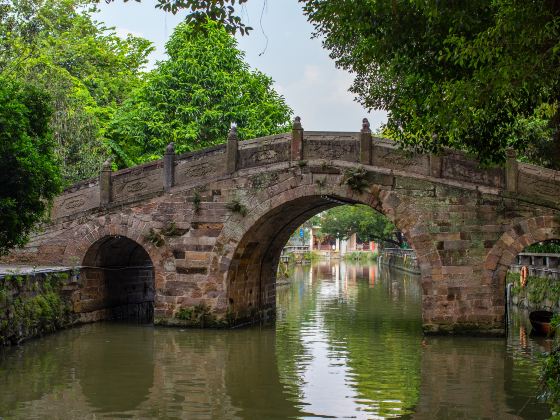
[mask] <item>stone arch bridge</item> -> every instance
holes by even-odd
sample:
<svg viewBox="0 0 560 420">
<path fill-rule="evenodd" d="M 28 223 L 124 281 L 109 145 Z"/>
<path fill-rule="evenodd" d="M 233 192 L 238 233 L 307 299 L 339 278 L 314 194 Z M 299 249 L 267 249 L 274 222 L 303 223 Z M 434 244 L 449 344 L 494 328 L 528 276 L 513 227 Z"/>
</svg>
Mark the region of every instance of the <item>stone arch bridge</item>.
<svg viewBox="0 0 560 420">
<path fill-rule="evenodd" d="M 290 235 L 300 224 L 319 212 L 343 203 L 365 203 L 389 217 L 406 236 L 417 255 L 421 269 L 423 322 L 426 333 L 461 332 L 497 334 L 504 333 L 504 287 L 507 270 L 518 252 L 531 243 L 560 237 L 560 172 L 518 162 L 511 153 L 504 168 L 480 168 L 476 161 L 452 149 L 440 155 L 412 154 L 399 150 L 389 139 L 373 138 L 366 119 L 360 132 L 304 132 L 297 117 L 290 133 L 238 142 L 233 128 L 225 145 L 177 156 L 170 144 L 163 159 L 113 173 L 107 164 L 98 178 L 75 184 L 55 200 L 51 222 L 32 238 L 27 247 L 8 256 L 4 262 L 81 266 L 81 277 L 73 298 L 74 310 L 97 320 L 108 316 L 108 309 L 153 302 L 154 322 L 162 324 L 178 323 L 177 314 L 196 319 L 197 311 L 215 323 L 239 324 L 260 319 L 274 312 L 275 278 L 280 252 Z"/>
</svg>

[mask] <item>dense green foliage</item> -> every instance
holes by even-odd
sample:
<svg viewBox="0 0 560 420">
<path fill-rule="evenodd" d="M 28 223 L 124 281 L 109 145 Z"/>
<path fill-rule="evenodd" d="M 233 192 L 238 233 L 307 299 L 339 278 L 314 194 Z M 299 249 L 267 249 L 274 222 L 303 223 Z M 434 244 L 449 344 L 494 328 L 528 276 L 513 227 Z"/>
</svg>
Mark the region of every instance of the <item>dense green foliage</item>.
<svg viewBox="0 0 560 420">
<path fill-rule="evenodd" d="M 148 74 L 146 81 L 119 110 L 110 127 L 111 144 L 113 151 L 119 158 L 119 165 L 130 165 L 161 157 L 167 144 L 172 141 L 179 153 L 195 150 L 225 142 L 231 123 L 238 123 L 239 138 L 246 139 L 286 131 L 291 112 L 284 100 L 272 89 L 272 80 L 261 72 L 251 71 L 244 61 L 244 54 L 238 50 L 236 40 L 219 24 L 209 21 L 204 24 L 202 32 L 186 24 L 178 25 L 165 47 L 170 59 L 158 63 L 157 68 Z"/>
<path fill-rule="evenodd" d="M 560 254 L 560 240 L 548 240 L 550 241 L 540 242 L 536 243 L 529 246 L 524 249 L 523 252 L 532 253 L 556 253 Z"/>
<path fill-rule="evenodd" d="M 554 0 L 537 1 L 473 0 L 452 2 L 409 0 L 359 0 L 351 2 L 344 0 L 305 0 L 304 10 L 339 66 L 356 74 L 352 90 L 365 107 L 389 111 L 388 127 L 393 137 L 404 145 L 437 152 L 443 146 L 467 149 L 485 162 L 502 161 L 506 147 L 513 147 L 533 161 L 556 168 L 560 168 L 560 112 L 559 105 L 560 85 L 557 71 L 560 57 L 560 4 Z"/>
<path fill-rule="evenodd" d="M 370 207 L 365 205 L 346 205 L 336 207 L 320 214 L 312 219 L 313 226 L 319 226 L 322 234 L 342 239 L 346 239 L 355 233 L 360 241 L 365 242 L 369 241 L 386 242 L 401 246 L 402 241 L 402 236 L 397 234 L 396 227 L 387 218 Z"/>
<path fill-rule="evenodd" d="M 25 339 L 56 330 L 63 327 L 70 322 L 70 310 L 69 303 L 62 297 L 61 290 L 64 283 L 68 277 L 68 273 L 55 273 L 48 275 L 43 279 L 33 276 L 12 275 L 0 279 L 0 346 L 10 344 L 16 344 Z"/>
<path fill-rule="evenodd" d="M 532 1 L 480 0 L 464 0 L 452 2 L 433 0 L 300 0 L 306 14 L 339 66 L 352 72 L 356 77 L 351 89 L 366 108 L 387 110 L 389 114 L 388 129 L 392 136 L 404 146 L 436 152 L 446 146 L 465 149 L 486 163 L 504 161 L 506 147 L 513 147 L 529 161 L 560 169 L 560 86 L 557 70 L 560 60 L 560 3 L 555 0 Z M 191 21 L 198 23 L 211 16 L 224 23 L 230 32 L 242 31 L 243 24 L 235 12 L 236 0 L 159 0 L 160 7 L 174 12 L 185 8 Z"/>
<path fill-rule="evenodd" d="M 64 179 L 67 184 L 96 175 L 102 162 L 107 158 L 108 150 L 105 144 L 105 130 L 116 109 L 141 82 L 141 71 L 152 48 L 150 43 L 143 39 L 130 36 L 126 39 L 121 39 L 111 30 L 93 19 L 94 8 L 89 7 L 87 0 L 27 0 L 15 2 L 0 0 L 0 74 L 7 78 L 23 80 L 49 91 L 53 113 L 49 123 L 56 141 L 56 150 Z"/>
<path fill-rule="evenodd" d="M 550 404 L 553 413 L 560 416 L 560 347 L 559 343 L 560 333 L 560 317 L 557 313 L 552 320 L 552 325 L 556 328 L 555 341 L 552 351 L 542 358 L 540 367 L 541 371 L 540 375 L 543 393 L 541 397 Z M 558 302 L 560 299 L 560 284 L 557 280 L 532 276 L 528 276 L 526 287 L 522 288 L 520 282 L 520 273 L 508 273 L 506 283 L 513 283 L 512 295 L 521 300 L 526 299 L 528 304 L 535 309 L 546 309 L 545 304 L 545 300 L 552 302 Z"/>
<path fill-rule="evenodd" d="M 33 86 L 16 83 L 0 76 L 0 255 L 7 253 L 13 247 L 23 245 L 35 224 L 44 218 L 53 198 L 60 190 L 60 176 L 54 152 L 54 146 L 48 123 L 51 114 L 48 95 Z"/>
<path fill-rule="evenodd" d="M 560 348 L 557 347 L 549 353 L 542 359 L 541 370 L 541 378 L 544 390 L 542 395 L 543 399 L 551 405 L 551 409 L 553 416 L 552 418 L 556 419 L 560 414 Z"/>
<path fill-rule="evenodd" d="M 520 277 L 519 273 L 508 273 L 507 278 L 507 283 L 513 283 L 512 293 L 520 299 L 526 299 L 531 306 L 542 310 L 545 303 L 545 301 L 556 302 L 560 301 L 560 282 L 553 279 L 535 276 L 528 276 L 526 286 L 524 289 L 520 283 Z"/>
</svg>

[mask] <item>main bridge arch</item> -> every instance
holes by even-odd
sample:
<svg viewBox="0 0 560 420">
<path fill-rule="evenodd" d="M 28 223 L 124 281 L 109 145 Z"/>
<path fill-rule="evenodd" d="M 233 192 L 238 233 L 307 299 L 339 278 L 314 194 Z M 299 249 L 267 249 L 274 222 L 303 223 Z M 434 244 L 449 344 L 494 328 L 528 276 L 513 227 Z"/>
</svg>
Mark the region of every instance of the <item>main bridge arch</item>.
<svg viewBox="0 0 560 420">
<path fill-rule="evenodd" d="M 393 193 L 389 191 L 382 191 L 379 185 L 371 185 L 367 192 L 359 193 L 354 192 L 346 186 L 331 187 L 327 188 L 317 186 L 316 180 L 311 177 L 306 185 L 303 179 L 300 185 L 280 192 L 277 186 L 270 191 L 260 194 L 245 217 L 231 216 L 216 243 L 216 250 L 222 250 L 221 254 L 216 256 L 214 275 L 222 280 L 226 291 L 228 312 L 238 323 L 251 322 L 260 319 L 273 318 L 275 309 L 275 290 L 277 270 L 282 250 L 293 231 L 313 216 L 325 210 L 344 204 L 365 204 L 389 218 L 406 237 L 408 241 L 417 254 L 421 270 L 424 295 L 432 289 L 432 268 L 441 266 L 437 251 L 424 233 L 426 229 L 421 215 L 410 208 Z"/>
</svg>

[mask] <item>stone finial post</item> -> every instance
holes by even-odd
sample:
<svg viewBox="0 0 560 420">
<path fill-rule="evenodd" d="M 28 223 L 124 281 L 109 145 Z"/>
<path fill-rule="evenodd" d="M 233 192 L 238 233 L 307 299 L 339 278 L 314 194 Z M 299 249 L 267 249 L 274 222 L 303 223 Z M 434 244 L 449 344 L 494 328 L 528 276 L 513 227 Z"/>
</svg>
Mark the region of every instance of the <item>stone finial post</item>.
<svg viewBox="0 0 560 420">
<path fill-rule="evenodd" d="M 369 122 L 367 118 L 363 118 L 362 123 L 362 128 L 360 134 L 360 147 L 359 154 L 360 152 L 359 160 L 360 164 L 369 165 L 372 163 L 372 142 L 373 140 Z"/>
<path fill-rule="evenodd" d="M 111 201 L 112 195 L 112 162 L 110 158 L 104 162 L 101 170 L 99 179 L 100 195 L 100 205 L 104 206 L 108 205 Z"/>
<path fill-rule="evenodd" d="M 170 142 L 166 148 L 164 159 L 164 191 L 168 191 L 174 186 L 175 166 L 175 151 L 174 142 Z"/>
<path fill-rule="evenodd" d="M 293 123 L 292 130 L 291 153 L 291 161 L 299 161 L 303 159 L 303 129 L 301 123 L 301 118 L 298 116 L 296 116 Z"/>
<path fill-rule="evenodd" d="M 429 175 L 433 177 L 439 178 L 441 177 L 442 169 L 442 163 L 443 159 L 441 155 L 431 154 L 430 153 L 429 160 Z"/>
<path fill-rule="evenodd" d="M 517 192 L 518 172 L 518 163 L 516 159 L 516 151 L 509 147 L 506 151 L 505 181 L 506 185 L 506 191 L 511 192 Z"/>
<path fill-rule="evenodd" d="M 229 175 L 235 172 L 237 168 L 238 143 L 237 127 L 233 123 L 228 134 L 226 153 L 226 160 L 227 158 L 226 166 L 226 170 Z"/>
</svg>

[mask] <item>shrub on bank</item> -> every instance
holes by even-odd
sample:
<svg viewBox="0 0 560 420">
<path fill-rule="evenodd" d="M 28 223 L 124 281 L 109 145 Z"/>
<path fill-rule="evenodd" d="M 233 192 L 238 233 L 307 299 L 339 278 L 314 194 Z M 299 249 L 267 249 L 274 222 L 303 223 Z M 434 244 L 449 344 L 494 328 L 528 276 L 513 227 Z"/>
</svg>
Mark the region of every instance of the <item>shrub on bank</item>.
<svg viewBox="0 0 560 420">
<path fill-rule="evenodd" d="M 353 251 L 355 252 L 350 252 L 343 255 L 343 259 L 347 261 L 352 261 L 364 263 L 376 261 L 378 255 L 377 251 L 372 252 L 368 251 Z"/>
<path fill-rule="evenodd" d="M 555 340 L 554 349 L 549 353 L 545 353 L 540 365 L 541 383 L 543 391 L 541 397 L 550 404 L 553 417 L 551 418 L 560 419 L 560 343 L 559 336 L 557 333 Z M 552 320 L 552 324 L 558 332 L 560 326 L 560 314 L 555 314 Z"/>
<path fill-rule="evenodd" d="M 521 287 L 520 277 L 519 273 L 508 273 L 506 283 L 513 283 L 512 296 L 517 297 L 518 301 L 525 300 L 529 306 L 541 309 L 546 306 L 555 308 L 560 300 L 560 280 L 553 279 L 534 276 L 528 276 L 526 287 Z"/>
</svg>

